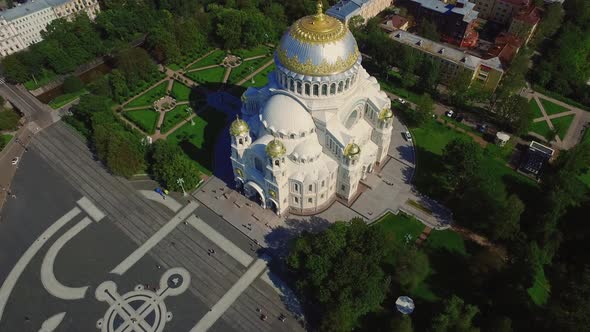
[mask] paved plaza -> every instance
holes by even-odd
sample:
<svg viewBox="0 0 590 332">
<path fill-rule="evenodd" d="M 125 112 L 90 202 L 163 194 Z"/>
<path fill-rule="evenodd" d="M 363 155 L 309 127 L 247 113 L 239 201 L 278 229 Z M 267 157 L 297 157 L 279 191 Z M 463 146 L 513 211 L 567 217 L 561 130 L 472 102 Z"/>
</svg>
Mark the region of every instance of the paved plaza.
<svg viewBox="0 0 590 332">
<path fill-rule="evenodd" d="M 147 199 L 126 180 L 110 176 L 100 163 L 96 162 L 79 136 L 61 122 L 36 135 L 22 161 L 11 186 L 17 197 L 7 201 L 0 218 L 0 331 L 277 331 L 293 331 L 304 330 L 298 321 L 299 310 L 296 301 L 276 276 L 269 273 L 267 264 L 271 259 L 261 253 L 260 247 L 239 232 L 212 211 L 196 200 L 177 200 L 177 206 Z M 288 319 L 282 323 L 277 317 L 284 313 Z M 262 313 L 268 317 L 264 322 L 260 317 Z"/>
</svg>

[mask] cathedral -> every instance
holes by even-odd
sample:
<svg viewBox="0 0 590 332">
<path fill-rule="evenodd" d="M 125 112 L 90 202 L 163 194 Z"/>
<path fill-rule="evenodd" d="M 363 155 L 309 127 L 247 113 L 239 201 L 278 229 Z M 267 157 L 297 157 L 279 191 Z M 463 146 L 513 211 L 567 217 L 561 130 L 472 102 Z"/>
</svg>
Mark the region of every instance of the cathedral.
<svg viewBox="0 0 590 332">
<path fill-rule="evenodd" d="M 317 13 L 297 20 L 282 37 L 274 56 L 276 70 L 269 74 L 268 84 L 260 89 L 251 87 L 243 94 L 241 114 L 230 126 L 231 144 L 231 159 L 236 187 L 265 208 L 271 209 L 279 215 L 289 212 L 300 214 L 312 214 L 320 212 L 339 198 L 348 203 L 358 195 L 360 181 L 379 166 L 387 156 L 392 128 L 391 102 L 374 77 L 370 76 L 361 65 L 361 56 L 355 39 L 344 23 L 323 13 L 321 1 L 317 4 Z"/>
</svg>

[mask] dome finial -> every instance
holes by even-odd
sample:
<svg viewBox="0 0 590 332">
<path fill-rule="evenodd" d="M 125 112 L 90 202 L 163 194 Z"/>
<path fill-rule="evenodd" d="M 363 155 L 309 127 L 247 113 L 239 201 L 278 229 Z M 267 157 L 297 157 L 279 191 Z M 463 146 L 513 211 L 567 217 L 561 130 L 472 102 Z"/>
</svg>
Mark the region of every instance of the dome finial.
<svg viewBox="0 0 590 332">
<path fill-rule="evenodd" d="M 322 0 L 318 0 L 316 6 L 316 11 L 317 9 L 316 16 L 315 14 L 316 19 L 321 21 L 324 20 L 323 5 Z"/>
</svg>

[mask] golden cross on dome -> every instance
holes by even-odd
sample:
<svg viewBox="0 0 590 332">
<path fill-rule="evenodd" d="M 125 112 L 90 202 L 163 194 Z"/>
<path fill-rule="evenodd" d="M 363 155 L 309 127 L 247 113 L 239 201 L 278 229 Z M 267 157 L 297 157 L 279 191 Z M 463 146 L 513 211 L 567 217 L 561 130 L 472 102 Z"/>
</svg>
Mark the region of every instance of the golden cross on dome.
<svg viewBox="0 0 590 332">
<path fill-rule="evenodd" d="M 320 21 L 324 19 L 323 6 L 322 0 L 318 0 L 316 6 L 317 12 L 315 16 Z"/>
</svg>

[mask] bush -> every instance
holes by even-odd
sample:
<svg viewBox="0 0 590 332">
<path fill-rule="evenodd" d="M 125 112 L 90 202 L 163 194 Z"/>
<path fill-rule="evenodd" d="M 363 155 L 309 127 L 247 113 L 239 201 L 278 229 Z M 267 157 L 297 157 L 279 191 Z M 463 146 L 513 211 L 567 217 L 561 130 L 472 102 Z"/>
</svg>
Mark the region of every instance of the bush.
<svg viewBox="0 0 590 332">
<path fill-rule="evenodd" d="M 10 110 L 6 110 L 4 111 L 0 111 L 0 130 L 12 130 L 16 129 L 17 125 L 18 125 L 19 117 L 14 111 Z"/>
</svg>

